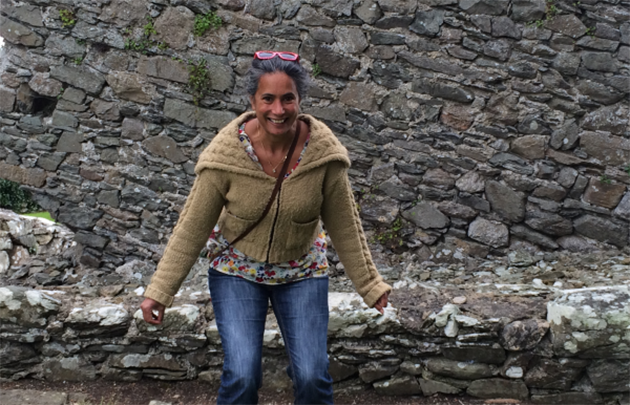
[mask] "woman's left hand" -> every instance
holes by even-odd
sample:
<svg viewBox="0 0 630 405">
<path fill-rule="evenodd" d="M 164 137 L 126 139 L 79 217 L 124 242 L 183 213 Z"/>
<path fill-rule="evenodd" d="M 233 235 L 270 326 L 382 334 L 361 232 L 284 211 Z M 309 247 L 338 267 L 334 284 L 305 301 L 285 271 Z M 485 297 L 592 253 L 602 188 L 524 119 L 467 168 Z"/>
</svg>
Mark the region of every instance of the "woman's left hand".
<svg viewBox="0 0 630 405">
<path fill-rule="evenodd" d="M 378 299 L 374 306 L 374 308 L 380 312 L 382 314 L 384 314 L 384 310 L 388 305 L 388 293 L 385 293 Z"/>
</svg>

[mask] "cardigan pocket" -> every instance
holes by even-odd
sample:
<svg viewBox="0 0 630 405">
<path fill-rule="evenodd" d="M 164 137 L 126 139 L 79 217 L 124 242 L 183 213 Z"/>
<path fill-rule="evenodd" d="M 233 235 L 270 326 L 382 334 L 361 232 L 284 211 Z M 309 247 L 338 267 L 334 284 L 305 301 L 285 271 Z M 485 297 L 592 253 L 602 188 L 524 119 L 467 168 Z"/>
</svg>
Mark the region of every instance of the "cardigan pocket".
<svg viewBox="0 0 630 405">
<path fill-rule="evenodd" d="M 305 223 L 300 223 L 290 220 L 290 228 L 287 234 L 286 246 L 288 250 L 298 249 L 302 250 L 306 253 L 315 239 L 316 234 L 319 229 L 319 223 L 320 219 L 318 218 Z"/>
<path fill-rule="evenodd" d="M 221 231 L 228 240 L 232 240 L 240 235 L 251 225 L 257 221 L 255 220 L 250 220 L 241 218 L 225 210 L 219 223 Z"/>
</svg>

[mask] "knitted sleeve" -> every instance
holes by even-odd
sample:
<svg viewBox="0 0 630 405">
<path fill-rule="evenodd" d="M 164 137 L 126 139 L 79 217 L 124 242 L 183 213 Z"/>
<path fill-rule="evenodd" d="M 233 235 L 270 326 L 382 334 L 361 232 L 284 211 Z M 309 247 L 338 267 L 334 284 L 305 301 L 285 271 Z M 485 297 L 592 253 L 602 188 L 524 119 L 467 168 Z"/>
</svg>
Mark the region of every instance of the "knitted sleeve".
<svg viewBox="0 0 630 405">
<path fill-rule="evenodd" d="M 201 171 L 195 180 L 182 212 L 163 254 L 144 296 L 155 300 L 166 306 L 171 306 L 175 295 L 197 259 L 211 232 L 218 219 L 225 202 L 220 179 L 221 174 L 215 171 L 206 169 Z"/>
<path fill-rule="evenodd" d="M 368 245 L 362 227 L 345 166 L 340 162 L 334 162 L 329 165 L 324 186 L 324 201 L 321 214 L 325 226 L 331 238 L 334 247 L 348 275 L 356 289 L 369 307 L 373 306 L 383 294 L 391 291 L 391 287 L 382 280 L 372 260 Z"/>
</svg>

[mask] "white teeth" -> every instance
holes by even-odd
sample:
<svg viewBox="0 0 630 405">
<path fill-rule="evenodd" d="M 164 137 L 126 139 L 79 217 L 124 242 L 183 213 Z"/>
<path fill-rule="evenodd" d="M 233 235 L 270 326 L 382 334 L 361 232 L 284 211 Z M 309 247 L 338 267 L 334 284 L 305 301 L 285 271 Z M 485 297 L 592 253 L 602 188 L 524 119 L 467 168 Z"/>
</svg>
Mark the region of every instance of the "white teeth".
<svg viewBox="0 0 630 405">
<path fill-rule="evenodd" d="M 270 121 L 274 122 L 272 123 L 280 124 L 284 122 L 286 120 L 278 120 L 270 119 Z"/>
</svg>

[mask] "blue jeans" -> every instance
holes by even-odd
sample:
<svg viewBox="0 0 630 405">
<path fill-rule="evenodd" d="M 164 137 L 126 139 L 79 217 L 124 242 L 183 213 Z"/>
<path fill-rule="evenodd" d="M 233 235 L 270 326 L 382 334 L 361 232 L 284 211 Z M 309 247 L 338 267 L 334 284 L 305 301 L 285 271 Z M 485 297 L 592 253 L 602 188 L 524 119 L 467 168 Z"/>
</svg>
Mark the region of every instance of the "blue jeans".
<svg viewBox="0 0 630 405">
<path fill-rule="evenodd" d="M 296 404 L 333 404 L 332 379 L 328 372 L 327 342 L 328 314 L 328 277 L 311 278 L 296 282 L 278 285 L 259 284 L 210 269 L 208 282 L 217 325 L 225 356 L 217 404 L 256 404 L 258 400 L 258 390 L 262 384 L 262 343 L 268 304 L 270 300 L 280 328 L 289 358 L 287 372 L 293 383 Z"/>
</svg>

